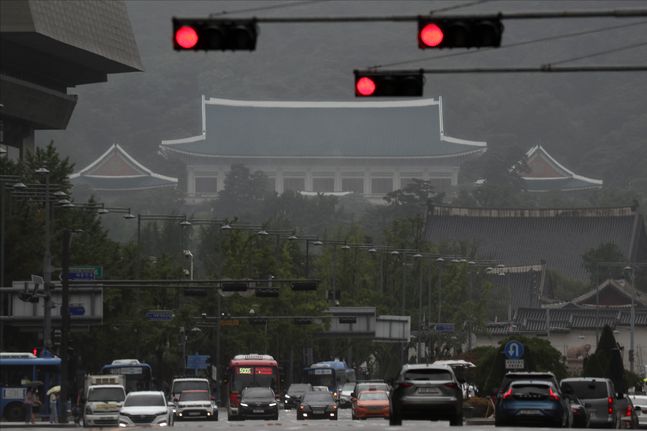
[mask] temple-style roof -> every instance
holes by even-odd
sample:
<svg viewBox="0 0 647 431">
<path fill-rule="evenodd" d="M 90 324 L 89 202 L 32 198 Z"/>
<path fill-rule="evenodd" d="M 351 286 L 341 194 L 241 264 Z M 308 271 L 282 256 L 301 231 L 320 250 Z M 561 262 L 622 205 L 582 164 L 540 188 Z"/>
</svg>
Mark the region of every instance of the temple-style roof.
<svg viewBox="0 0 647 431">
<path fill-rule="evenodd" d="M 647 260 L 647 239 L 643 218 L 634 207 L 601 208 L 539 209 L 511 209 L 442 207 L 436 206 L 429 209 L 427 217 L 425 235 L 427 240 L 435 243 L 470 242 L 476 246 L 478 258 L 496 260 L 508 266 L 524 265 L 530 262 L 545 261 L 547 270 L 555 270 L 563 275 L 577 280 L 588 281 L 589 276 L 583 265 L 582 254 L 605 243 L 615 243 L 628 260 L 634 262 Z"/>
<path fill-rule="evenodd" d="M 576 174 L 558 162 L 541 146 L 537 145 L 529 150 L 526 154 L 525 162 L 520 164 L 515 165 L 512 169 L 517 171 L 525 182 L 526 190 L 532 192 L 563 191 L 575 191 L 602 188 L 603 180 L 589 178 Z"/>
<path fill-rule="evenodd" d="M 206 100 L 202 98 L 202 135 L 182 139 L 162 141 L 160 148 L 163 153 L 202 158 L 219 157 L 266 158 L 323 158 L 327 159 L 358 158 L 391 159 L 426 158 L 445 159 L 479 155 L 486 151 L 487 143 L 454 138 L 444 135 L 441 99 L 393 101 L 312 102 L 265 101 L 242 101 L 211 98 Z"/>
<path fill-rule="evenodd" d="M 631 305 L 632 297 L 636 306 L 647 308 L 647 296 L 637 289 L 635 290 L 623 280 L 607 279 L 595 289 L 593 289 L 577 297 L 568 302 L 581 307 L 595 307 L 599 304 L 603 307 L 626 307 Z"/>
<path fill-rule="evenodd" d="M 176 178 L 169 177 L 154 173 L 136 160 L 130 155 L 118 144 L 113 144 L 106 152 L 79 172 L 70 175 L 70 179 L 74 185 L 86 184 L 94 190 L 111 191 L 130 191 L 169 187 L 176 187 L 178 182 Z"/>
<path fill-rule="evenodd" d="M 513 322 L 494 322 L 487 324 L 486 331 L 489 335 L 502 336 L 517 334 L 525 334 L 529 335 L 546 334 L 549 327 L 551 332 L 567 332 L 574 330 L 602 328 L 607 325 L 613 328 L 620 326 L 629 326 L 631 321 L 631 312 L 630 308 L 616 309 L 560 309 L 538 308 L 520 308 L 515 315 Z M 639 308 L 635 312 L 635 326 L 647 327 L 647 309 Z"/>
</svg>

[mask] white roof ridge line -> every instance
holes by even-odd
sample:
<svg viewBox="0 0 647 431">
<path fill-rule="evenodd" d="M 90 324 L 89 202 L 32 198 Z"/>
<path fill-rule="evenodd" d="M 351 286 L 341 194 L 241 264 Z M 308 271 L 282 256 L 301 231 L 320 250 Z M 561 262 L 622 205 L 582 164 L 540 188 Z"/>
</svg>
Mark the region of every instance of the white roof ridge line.
<svg viewBox="0 0 647 431">
<path fill-rule="evenodd" d="M 554 157 L 550 155 L 544 147 L 538 144 L 532 148 L 527 153 L 528 158 L 534 154 L 534 153 L 539 151 L 547 157 L 552 162 L 565 172 L 569 174 L 570 178 L 581 180 L 588 183 L 603 185 L 603 180 L 596 179 L 579 175 L 567 168 L 557 161 Z M 522 178 L 530 180 L 539 179 L 543 179 L 540 177 L 522 177 Z M 547 177 L 547 179 L 558 179 L 567 178 L 569 177 Z"/>
<path fill-rule="evenodd" d="M 113 150 L 117 144 L 113 143 L 104 153 L 84 168 L 82 169 L 76 173 L 72 174 L 69 178 L 75 178 L 81 175 L 85 172 L 91 169 L 100 163 L 109 153 L 113 151 Z"/>
<path fill-rule="evenodd" d="M 418 107 L 439 105 L 439 100 L 433 98 L 400 100 L 394 101 L 296 101 L 241 100 L 218 98 L 204 98 L 204 105 L 217 105 L 247 107 L 301 108 L 363 108 L 414 107 Z"/>
</svg>

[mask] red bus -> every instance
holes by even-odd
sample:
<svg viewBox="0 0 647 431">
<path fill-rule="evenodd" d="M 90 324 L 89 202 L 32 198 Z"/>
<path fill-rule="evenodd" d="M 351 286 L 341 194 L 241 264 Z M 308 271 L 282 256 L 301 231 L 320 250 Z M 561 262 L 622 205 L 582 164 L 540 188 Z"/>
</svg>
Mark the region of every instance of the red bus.
<svg viewBox="0 0 647 431">
<path fill-rule="evenodd" d="M 240 399 L 240 394 L 245 387 L 270 387 L 278 396 L 280 393 L 280 380 L 278 362 L 271 355 L 251 354 L 236 355 L 230 362 L 227 368 L 225 380 L 228 394 L 227 411 L 229 420 L 237 418 Z"/>
</svg>

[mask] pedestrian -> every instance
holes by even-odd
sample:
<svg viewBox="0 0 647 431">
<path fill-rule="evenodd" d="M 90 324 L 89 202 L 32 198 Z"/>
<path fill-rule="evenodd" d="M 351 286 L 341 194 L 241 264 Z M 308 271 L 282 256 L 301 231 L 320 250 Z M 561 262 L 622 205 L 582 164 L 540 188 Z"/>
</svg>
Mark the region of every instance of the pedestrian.
<svg viewBox="0 0 647 431">
<path fill-rule="evenodd" d="M 40 399 L 40 395 L 38 391 L 38 389 L 34 389 L 33 394 L 32 415 L 31 419 L 31 423 L 34 424 L 42 403 Z"/>
<path fill-rule="evenodd" d="M 23 406 L 25 423 L 27 424 L 32 422 L 33 411 L 34 397 L 32 388 L 27 388 L 23 402 Z"/>
<path fill-rule="evenodd" d="M 51 392 L 49 396 L 49 402 L 50 412 L 49 421 L 53 424 L 58 423 L 58 392 Z"/>
</svg>

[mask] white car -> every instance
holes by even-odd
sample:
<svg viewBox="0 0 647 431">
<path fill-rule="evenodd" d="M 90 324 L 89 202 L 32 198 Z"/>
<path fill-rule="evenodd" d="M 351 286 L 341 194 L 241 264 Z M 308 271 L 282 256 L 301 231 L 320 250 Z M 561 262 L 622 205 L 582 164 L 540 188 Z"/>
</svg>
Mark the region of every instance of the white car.
<svg viewBox="0 0 647 431">
<path fill-rule="evenodd" d="M 629 395 L 633 403 L 638 419 L 638 423 L 640 428 L 647 427 L 647 395 Z"/>
<path fill-rule="evenodd" d="M 211 397 L 209 392 L 205 390 L 185 390 L 180 394 L 179 398 L 175 403 L 175 420 L 183 419 L 204 418 L 208 420 L 218 420 L 218 409 Z"/>
<path fill-rule="evenodd" d="M 128 393 L 119 414 L 119 427 L 146 426 L 173 426 L 173 416 L 172 409 L 170 409 L 163 392 L 159 391 L 140 391 Z"/>
</svg>

